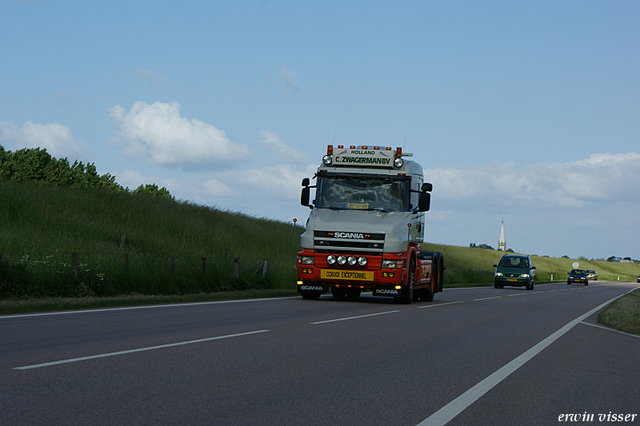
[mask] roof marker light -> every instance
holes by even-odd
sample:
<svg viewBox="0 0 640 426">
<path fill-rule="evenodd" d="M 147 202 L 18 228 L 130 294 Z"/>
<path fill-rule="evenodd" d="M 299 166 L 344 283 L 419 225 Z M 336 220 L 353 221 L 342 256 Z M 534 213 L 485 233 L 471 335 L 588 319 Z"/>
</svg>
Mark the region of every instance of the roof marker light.
<svg viewBox="0 0 640 426">
<path fill-rule="evenodd" d="M 328 145 L 327 150 L 327 155 L 332 155 L 333 147 L 332 145 Z"/>
</svg>

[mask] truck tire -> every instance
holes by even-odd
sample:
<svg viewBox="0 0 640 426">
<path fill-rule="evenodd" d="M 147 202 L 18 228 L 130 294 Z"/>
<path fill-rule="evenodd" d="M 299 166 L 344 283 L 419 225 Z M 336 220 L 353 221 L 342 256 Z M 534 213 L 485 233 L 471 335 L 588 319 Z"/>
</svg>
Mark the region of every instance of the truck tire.
<svg viewBox="0 0 640 426">
<path fill-rule="evenodd" d="M 402 289 L 402 292 L 401 296 L 394 299 L 396 303 L 406 304 L 410 304 L 413 300 L 414 296 L 415 272 L 415 258 L 412 257 L 410 261 L 408 272 L 408 282 L 406 287 Z"/>
<path fill-rule="evenodd" d="M 434 297 L 434 294 L 431 288 L 421 289 L 420 300 L 424 302 L 429 302 L 433 301 Z"/>
<path fill-rule="evenodd" d="M 332 296 L 335 298 L 344 298 L 346 295 L 346 289 L 341 287 L 337 287 L 333 286 L 331 289 L 332 293 Z"/>
<path fill-rule="evenodd" d="M 443 290 L 444 257 L 441 252 L 421 251 L 418 256 L 421 259 L 428 260 L 432 260 L 433 270 L 433 274 L 434 278 L 432 280 L 434 284 L 432 289 L 433 293 L 442 292 Z"/>
<path fill-rule="evenodd" d="M 348 290 L 347 288 L 346 294 L 347 298 L 354 299 L 359 298 L 361 294 L 361 289 L 357 288 L 358 289 L 350 288 Z"/>
<path fill-rule="evenodd" d="M 443 291 L 444 271 L 444 259 L 443 255 L 439 252 L 439 263 L 438 261 L 439 267 L 438 277 L 437 288 L 434 290 L 437 292 L 441 292 Z"/>
</svg>

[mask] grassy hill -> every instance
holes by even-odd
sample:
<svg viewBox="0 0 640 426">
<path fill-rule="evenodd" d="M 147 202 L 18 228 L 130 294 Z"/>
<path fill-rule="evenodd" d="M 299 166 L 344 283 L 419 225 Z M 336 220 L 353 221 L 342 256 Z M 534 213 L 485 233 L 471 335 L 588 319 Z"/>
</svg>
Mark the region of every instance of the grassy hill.
<svg viewBox="0 0 640 426">
<path fill-rule="evenodd" d="M 0 180 L 0 298 L 17 297 L 54 297 L 109 296 L 128 294 L 168 295 L 253 289 L 295 289 L 295 254 L 299 248 L 299 237 L 303 229 L 289 224 L 143 194 L 103 189 L 93 190 L 56 186 L 25 181 Z M 504 253 L 476 248 L 423 244 L 423 250 L 443 251 L 446 265 L 445 286 L 476 285 L 490 285 L 493 281 L 493 266 Z M 597 269 L 601 279 L 610 280 L 634 281 L 640 269 L 640 265 L 579 260 L 581 268 Z M 549 281 L 552 273 L 555 281 L 563 281 L 575 260 L 543 257 L 534 257 L 538 282 Z"/>
<path fill-rule="evenodd" d="M 0 180 L 0 250 L 3 260 L 0 270 L 0 296 L 68 297 L 89 295 L 106 296 L 121 294 L 174 294 L 262 288 L 295 288 L 295 256 L 301 228 L 295 229 L 295 249 L 293 225 L 168 199 L 121 191 L 59 187 L 31 182 Z M 77 267 L 73 262 L 73 253 L 77 253 Z"/>
<path fill-rule="evenodd" d="M 446 267 L 445 278 L 445 285 L 454 286 L 462 284 L 467 285 L 471 283 L 482 284 L 493 284 L 494 265 L 499 261 L 504 252 L 487 249 L 430 244 L 423 244 L 421 248 L 425 250 L 443 252 Z M 598 273 L 600 280 L 621 281 L 635 281 L 640 271 L 640 264 L 626 264 L 603 261 L 585 260 L 578 260 L 574 259 L 531 256 L 533 264 L 536 268 L 536 282 L 550 282 L 553 274 L 553 281 L 566 281 L 567 274 L 572 268 L 573 262 L 578 262 L 581 269 L 595 269 Z"/>
</svg>

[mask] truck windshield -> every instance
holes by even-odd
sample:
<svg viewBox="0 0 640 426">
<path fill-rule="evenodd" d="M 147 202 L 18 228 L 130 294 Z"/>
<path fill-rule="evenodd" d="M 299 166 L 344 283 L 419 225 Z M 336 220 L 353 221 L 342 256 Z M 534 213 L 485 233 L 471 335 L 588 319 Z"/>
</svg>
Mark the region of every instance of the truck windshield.
<svg viewBox="0 0 640 426">
<path fill-rule="evenodd" d="M 323 176 L 318 178 L 318 182 L 316 198 L 316 204 L 317 208 L 340 209 L 378 210 L 387 212 L 398 211 L 408 211 L 410 181 L 378 177 Z"/>
</svg>

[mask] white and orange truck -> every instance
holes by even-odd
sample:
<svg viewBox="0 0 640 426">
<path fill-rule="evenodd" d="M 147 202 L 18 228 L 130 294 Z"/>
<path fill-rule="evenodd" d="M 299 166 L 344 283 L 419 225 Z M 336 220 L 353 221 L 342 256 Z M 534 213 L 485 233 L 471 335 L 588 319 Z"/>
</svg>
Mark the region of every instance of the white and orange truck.
<svg viewBox="0 0 640 426">
<path fill-rule="evenodd" d="M 424 238 L 424 212 L 429 210 L 432 184 L 424 182 L 423 169 L 417 162 L 405 160 L 413 154 L 403 153 L 402 148 L 393 149 L 380 146 L 357 146 L 329 145 L 315 176 L 315 186 L 306 177 L 302 182 L 301 204 L 311 209 L 301 241 L 301 249 L 297 257 L 297 288 L 303 299 L 316 299 L 330 290 L 335 298 L 358 298 L 363 291 L 371 291 L 374 296 L 394 297 L 396 302 L 408 304 L 415 300 L 432 301 L 435 293 L 442 291 L 444 266 L 442 252 L 421 251 L 420 245 Z M 311 188 L 315 188 L 315 198 L 310 202 Z"/>
</svg>

